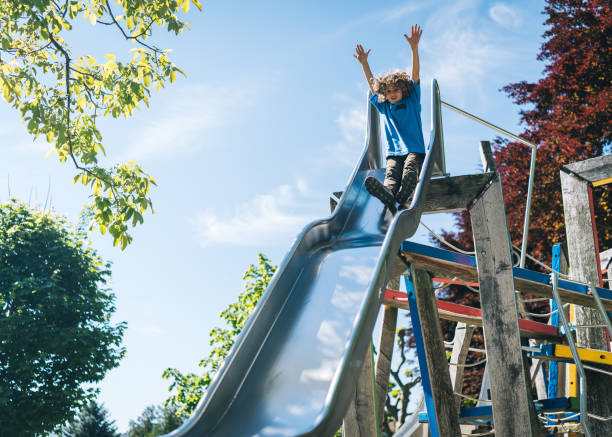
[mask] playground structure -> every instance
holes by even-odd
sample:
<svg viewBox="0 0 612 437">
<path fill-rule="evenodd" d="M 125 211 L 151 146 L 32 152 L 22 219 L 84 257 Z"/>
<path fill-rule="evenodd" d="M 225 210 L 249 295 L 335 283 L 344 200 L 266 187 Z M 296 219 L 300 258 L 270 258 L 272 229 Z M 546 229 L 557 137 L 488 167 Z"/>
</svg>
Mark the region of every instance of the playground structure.
<svg viewBox="0 0 612 437">
<path fill-rule="evenodd" d="M 603 288 L 593 219 L 590 186 L 612 182 L 612 159 L 604 157 L 565 166 L 562 176 L 569 259 L 564 261 L 561 246 L 555 246 L 551 275 L 525 269 L 529 207 L 527 211 L 519 266 L 513 267 L 501 183 L 494 167 L 488 143 L 481 142 L 484 173 L 451 177 L 445 174 L 441 105 L 461 111 L 442 101 L 435 79 L 432 88 L 432 125 L 427 153 L 411 207 L 393 216 L 377 199 L 371 197 L 362 185 L 368 175 L 383 179 L 378 112 L 368 103 L 368 128 L 365 149 L 343 193 L 331 200 L 332 216 L 309 224 L 295 240 L 231 352 L 189 421 L 167 436 L 332 436 L 342 426 L 345 437 L 380 436 L 379 422 L 387 393 L 398 311 L 401 307 L 410 311 L 416 341 L 427 413 L 413 416 L 428 426 L 412 421 L 395 432 L 399 436 L 458 436 L 474 430 L 474 435 L 519 436 L 552 435 L 565 432 L 589 436 L 606 436 L 612 414 L 609 339 L 612 333 L 608 312 L 612 312 L 612 291 Z M 417 230 L 422 214 L 469 209 L 474 233 L 475 256 L 444 250 L 407 241 Z M 487 361 L 483 388 L 477 407 L 460 409 L 463 370 L 474 327 L 483 326 Z M 436 300 L 433 282 L 464 281 L 480 292 L 480 309 Z M 551 324 L 536 321 L 524 310 L 523 294 L 531 294 L 553 301 Z M 449 367 L 439 318 L 458 321 Z M 547 384 L 538 388 L 538 400 L 532 399 L 531 380 L 541 378 L 541 364 L 528 368 L 525 353 L 536 362 L 549 361 Z M 371 335 L 382 304 L 384 308 L 377 362 L 373 363 Z M 568 303 L 576 307 L 574 326 L 567 320 L 565 310 Z M 580 377 L 572 379 L 566 361 L 574 364 Z M 399 279 L 404 278 L 407 292 L 400 292 Z M 534 171 L 536 146 L 532 146 L 532 176 Z M 527 201 L 529 206 L 532 187 L 530 182 Z M 572 276 L 566 276 L 568 260 Z"/>
</svg>

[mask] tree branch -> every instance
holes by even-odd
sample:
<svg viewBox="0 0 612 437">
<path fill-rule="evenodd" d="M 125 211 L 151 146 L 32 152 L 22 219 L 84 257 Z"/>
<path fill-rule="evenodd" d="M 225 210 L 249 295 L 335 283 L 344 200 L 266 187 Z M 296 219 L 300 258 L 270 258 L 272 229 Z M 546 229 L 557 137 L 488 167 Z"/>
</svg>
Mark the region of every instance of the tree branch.
<svg viewBox="0 0 612 437">
<path fill-rule="evenodd" d="M 69 149 L 69 154 L 76 168 L 105 183 L 109 186 L 114 197 L 114 201 L 117 202 L 119 197 L 118 196 L 115 188 L 115 184 L 111 181 L 98 175 L 90 169 L 79 165 L 73 150 L 72 139 L 70 129 L 71 98 L 70 81 L 70 58 L 68 52 L 56 41 L 51 32 L 49 32 L 49 37 L 51 42 L 59 52 L 61 52 L 65 59 L 66 89 L 66 133 Z"/>
<path fill-rule="evenodd" d="M 141 45 L 156 53 L 160 53 L 163 51 L 158 48 L 150 46 L 139 40 L 139 37 L 145 34 L 150 28 L 154 21 L 151 21 L 144 31 L 140 34 L 136 36 L 131 36 L 127 34 L 118 22 L 115 17 L 109 4 L 108 0 L 105 2 L 107 10 L 113 21 L 112 20 L 111 24 L 115 24 L 126 39 L 130 39 L 134 40 Z"/>
</svg>

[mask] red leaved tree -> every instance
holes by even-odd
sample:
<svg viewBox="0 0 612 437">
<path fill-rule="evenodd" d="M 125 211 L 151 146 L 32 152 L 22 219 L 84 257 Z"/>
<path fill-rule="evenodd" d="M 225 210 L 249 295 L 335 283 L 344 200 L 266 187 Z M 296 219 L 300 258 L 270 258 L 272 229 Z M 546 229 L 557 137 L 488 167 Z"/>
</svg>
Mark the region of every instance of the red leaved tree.
<svg viewBox="0 0 612 437">
<path fill-rule="evenodd" d="M 612 138 L 612 15 L 610 0 L 548 0 L 545 10 L 547 30 L 544 34 L 545 40 L 537 59 L 546 62 L 544 77 L 535 83 L 523 81 L 505 86 L 504 90 L 516 103 L 524 108 L 520 111 L 522 123 L 527 127 L 521 136 L 538 145 L 529 234 L 528 252 L 537 258 L 550 262 L 552 245 L 565 240 L 563 208 L 559 175 L 560 168 L 566 164 L 603 155 L 609 149 Z M 521 242 L 529 171 L 530 151 L 526 146 L 516 142 L 506 143 L 497 139 L 494 157 L 503 184 L 508 223 L 513 244 L 520 246 Z M 612 220 L 609 185 L 594 189 L 594 194 L 599 246 L 602 250 L 612 246 Z M 445 237 L 467 247 L 472 245 L 471 226 L 468 213 L 457 215 L 456 222 L 459 232 L 444 232 Z"/>
<path fill-rule="evenodd" d="M 538 59 L 545 62 L 543 77 L 534 83 L 524 81 L 508 85 L 503 89 L 522 109 L 520 113 L 525 129 L 521 136 L 538 145 L 529 234 L 528 253 L 550 265 L 553 243 L 565 241 L 563 209 L 559 172 L 563 165 L 609 153 L 611 143 L 612 87 L 612 14 L 609 0 L 547 0 L 545 11 L 547 29 Z M 503 185 L 508 224 L 512 241 L 515 246 L 521 246 L 530 159 L 530 148 L 516 142 L 506 142 L 497 138 L 493 156 Z M 593 189 L 600 250 L 612 247 L 612 211 L 609 185 Z M 462 212 L 455 215 L 456 230 L 441 233 L 445 239 L 467 250 L 474 249 L 469 212 Z M 464 287 L 452 286 L 445 290 L 444 299 L 477 307 L 478 298 Z M 478 394 L 482 366 L 478 366 L 465 375 L 463 391 L 468 394 Z M 547 302 L 528 305 L 528 310 L 544 312 L 547 308 Z M 452 338 L 453 323 L 444 322 L 445 336 Z M 474 337 L 472 345 L 482 344 L 482 335 Z M 470 354 L 468 361 L 477 361 L 481 357 Z M 527 267 L 539 268 L 528 261 Z"/>
</svg>

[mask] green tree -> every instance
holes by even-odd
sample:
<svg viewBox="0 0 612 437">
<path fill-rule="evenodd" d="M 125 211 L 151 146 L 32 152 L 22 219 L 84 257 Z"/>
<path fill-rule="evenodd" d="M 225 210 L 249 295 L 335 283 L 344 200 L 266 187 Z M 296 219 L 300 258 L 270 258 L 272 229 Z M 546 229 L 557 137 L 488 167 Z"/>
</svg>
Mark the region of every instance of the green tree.
<svg viewBox="0 0 612 437">
<path fill-rule="evenodd" d="M 116 426 L 108 417 L 108 411 L 101 405 L 95 401 L 91 401 L 86 407 L 81 410 L 73 422 L 64 428 L 62 433 L 62 437 L 119 437 Z"/>
<path fill-rule="evenodd" d="M 188 24 L 177 17 L 180 12 L 187 13 L 191 3 L 201 10 L 199 0 L 115 0 L 113 7 L 108 0 L 0 0 L 0 86 L 4 100 L 20 112 L 29 133 L 37 137 L 42 135 L 53 144 L 61 162 L 71 161 L 76 169 L 73 183 L 79 182 L 91 188 L 90 208 L 101 233 L 109 232 L 114 238 L 114 244 L 125 248 L 131 241 L 127 226 L 143 222 L 143 213 L 153 206 L 148 192 L 155 181 L 134 161 L 105 168 L 99 165 L 100 154 L 106 154 L 97 120 L 102 116 L 128 117 L 143 104 L 148 105 L 152 86 L 159 90 L 169 81 L 174 83 L 177 73 L 184 74 L 168 57 L 168 52 L 149 42 L 155 28 L 163 28 L 175 34 L 181 33 Z M 131 47 L 129 57 L 122 61 L 115 54 L 107 54 L 101 63 L 89 54 L 73 54 L 68 40 L 78 19 L 86 19 L 93 26 L 97 24 L 122 35 Z"/>
<path fill-rule="evenodd" d="M 269 260 L 264 254 L 258 254 L 258 265 L 251 265 L 244 275 L 245 289 L 239 296 L 237 302 L 231 305 L 221 313 L 221 317 L 225 320 L 227 327 L 223 328 L 217 327 L 210 332 L 210 344 L 213 348 L 209 356 L 198 364 L 205 371 L 200 375 L 190 373 L 184 374 L 175 368 L 169 368 L 165 370 L 162 377 L 172 381 L 169 390 L 175 393 L 166 401 L 166 406 L 172 406 L 177 408 L 177 414 L 188 416 L 193 412 L 198 402 L 212 381 L 214 376 L 221 366 L 272 277 L 277 268 L 271 265 Z"/>
<path fill-rule="evenodd" d="M 0 414 L 0 428 L 2 435 L 29 436 L 50 432 L 73 417 L 76 409 L 86 401 L 92 399 L 96 391 L 93 385 L 102 380 L 106 372 L 118 365 L 125 352 L 120 345 L 126 323 L 111 324 L 110 318 L 115 310 L 114 297 L 104 286 L 111 273 L 109 264 L 105 264 L 88 244 L 84 234 L 71 229 L 63 218 L 41 213 L 15 201 L 0 204 L 0 410 L 11 414 Z"/>
<path fill-rule="evenodd" d="M 130 427 L 127 433 L 127 437 L 154 437 L 168 433 L 179 427 L 183 423 L 185 416 L 178 416 L 176 407 L 171 406 L 164 408 L 157 406 L 148 406 L 138 418 L 136 421 L 130 421 Z"/>
</svg>

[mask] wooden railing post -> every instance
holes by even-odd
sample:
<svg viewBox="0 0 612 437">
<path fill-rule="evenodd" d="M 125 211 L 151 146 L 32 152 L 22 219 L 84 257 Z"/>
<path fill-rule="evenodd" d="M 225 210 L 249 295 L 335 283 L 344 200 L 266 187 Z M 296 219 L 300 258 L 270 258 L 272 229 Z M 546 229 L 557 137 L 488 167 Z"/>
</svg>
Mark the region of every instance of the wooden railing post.
<svg viewBox="0 0 612 437">
<path fill-rule="evenodd" d="M 597 237 L 593 219 L 594 215 L 589 183 L 565 171 L 560 172 L 565 222 L 570 276 L 574 279 L 584 282 L 591 282 L 599 286 L 599 267 L 597 241 Z M 587 393 L 587 411 L 605 417 L 612 415 L 612 386 L 610 376 L 586 369 Z M 609 346 L 605 331 L 601 329 L 577 329 L 576 336 L 577 345 L 593 349 L 608 350 Z M 603 323 L 602 317 L 598 311 L 587 307 L 575 306 L 576 325 L 594 325 Z M 612 436 L 612 423 L 587 418 L 593 437 Z M 565 166 L 577 171 L 576 165 Z M 612 164 L 608 164 L 609 171 L 612 171 Z"/>
<path fill-rule="evenodd" d="M 344 437 L 373 437 L 378 435 L 375 406 L 375 398 L 372 361 L 373 361 L 372 348 L 368 346 L 364 359 L 363 367 L 357 382 L 355 396 L 346 413 L 343 424 L 343 433 Z"/>
<path fill-rule="evenodd" d="M 476 201 L 470 211 L 479 279 L 484 336 L 488 360 L 487 369 L 489 373 L 495 432 L 499 436 L 528 437 L 535 435 L 536 420 L 531 399 L 527 376 L 523 366 L 518 320 L 517 300 L 515 296 L 510 244 L 501 183 L 497 176 L 486 191 Z"/>
<path fill-rule="evenodd" d="M 377 404 L 379 423 L 380 427 L 386 418 L 384 414 L 391 369 L 391 364 L 395 342 L 398 312 L 398 308 L 384 305 L 380 338 L 377 351 L 376 370 L 376 386 Z M 387 288 L 395 290 L 400 290 L 400 276 L 391 278 Z"/>
</svg>

